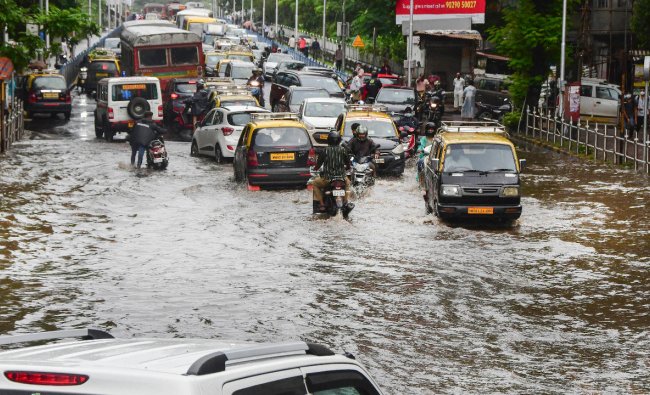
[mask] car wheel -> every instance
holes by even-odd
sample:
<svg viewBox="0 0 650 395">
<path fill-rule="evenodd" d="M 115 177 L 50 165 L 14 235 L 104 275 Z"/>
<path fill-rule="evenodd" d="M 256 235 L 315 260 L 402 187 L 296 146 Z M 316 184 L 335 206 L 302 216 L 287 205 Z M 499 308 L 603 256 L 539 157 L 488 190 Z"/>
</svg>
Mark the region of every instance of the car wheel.
<svg viewBox="0 0 650 395">
<path fill-rule="evenodd" d="M 480 120 L 483 121 L 487 121 L 492 120 L 492 115 L 487 111 L 483 111 L 476 117 Z"/>
<path fill-rule="evenodd" d="M 94 124 L 96 138 L 102 138 L 103 136 L 103 131 L 101 125 L 98 124 L 96 118 Z"/>
<path fill-rule="evenodd" d="M 64 114 L 65 120 L 70 120 L 71 116 L 71 112 L 65 112 Z"/>
<path fill-rule="evenodd" d="M 103 126 L 103 132 L 105 139 L 107 142 L 111 142 L 113 141 L 114 133 L 111 129 L 110 123 L 106 120 L 105 119 Z"/>
<path fill-rule="evenodd" d="M 434 197 L 432 211 L 435 216 L 438 217 L 439 217 L 438 201 Z"/>
<path fill-rule="evenodd" d="M 191 147 L 191 151 L 190 153 L 192 157 L 198 157 L 199 155 L 198 147 L 196 141 L 193 141 Z"/>
<path fill-rule="evenodd" d="M 222 152 L 219 144 L 216 144 L 215 147 L 215 159 L 216 163 L 221 164 L 225 162 L 225 159 Z"/>
</svg>

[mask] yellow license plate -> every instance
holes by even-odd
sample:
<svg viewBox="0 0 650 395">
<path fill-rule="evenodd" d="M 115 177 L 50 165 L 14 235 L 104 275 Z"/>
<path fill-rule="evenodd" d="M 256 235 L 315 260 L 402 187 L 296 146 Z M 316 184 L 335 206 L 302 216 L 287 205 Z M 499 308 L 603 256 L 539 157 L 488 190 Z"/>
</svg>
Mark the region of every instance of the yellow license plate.
<svg viewBox="0 0 650 395">
<path fill-rule="evenodd" d="M 96 73 L 96 77 L 107 77 L 108 75 L 108 73 Z"/>
<path fill-rule="evenodd" d="M 59 93 L 43 93 L 43 98 L 50 99 L 54 99 L 59 98 Z"/>
<path fill-rule="evenodd" d="M 494 213 L 494 208 L 492 207 L 469 207 L 468 210 L 468 214 L 489 215 L 493 215 Z"/>
<path fill-rule="evenodd" d="M 129 121 L 128 123 L 128 127 L 130 128 L 134 126 L 134 121 Z"/>
<path fill-rule="evenodd" d="M 269 158 L 273 161 L 286 161 L 295 160 L 295 154 L 293 153 L 271 153 Z"/>
</svg>

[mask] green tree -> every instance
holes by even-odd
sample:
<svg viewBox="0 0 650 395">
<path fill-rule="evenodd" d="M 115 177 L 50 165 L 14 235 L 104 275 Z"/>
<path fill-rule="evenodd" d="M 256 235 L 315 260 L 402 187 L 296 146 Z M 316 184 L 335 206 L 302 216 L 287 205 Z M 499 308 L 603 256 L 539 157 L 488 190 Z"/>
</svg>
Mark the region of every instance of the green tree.
<svg viewBox="0 0 650 395">
<path fill-rule="evenodd" d="M 533 105 L 537 103 L 540 93 L 542 82 L 548 77 L 550 64 L 557 64 L 560 56 L 562 13 L 562 0 L 519 0 L 512 6 L 504 9 L 503 14 L 504 25 L 488 29 L 489 41 L 495 44 L 500 53 L 511 58 L 509 64 L 514 72 L 512 77 L 513 81 L 510 92 L 517 107 Z"/>
<path fill-rule="evenodd" d="M 631 23 L 631 30 L 635 33 L 639 49 L 650 50 L 650 0 L 636 0 L 634 2 Z"/>
</svg>

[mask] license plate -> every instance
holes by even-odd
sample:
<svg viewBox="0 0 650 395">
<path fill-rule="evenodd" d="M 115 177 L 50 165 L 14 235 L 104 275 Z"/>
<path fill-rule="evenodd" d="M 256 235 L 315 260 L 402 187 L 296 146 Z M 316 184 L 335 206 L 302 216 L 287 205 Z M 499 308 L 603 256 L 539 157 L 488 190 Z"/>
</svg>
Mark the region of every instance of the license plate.
<svg viewBox="0 0 650 395">
<path fill-rule="evenodd" d="M 345 195 L 345 190 L 333 190 L 333 196 L 338 197 L 346 196 Z"/>
<path fill-rule="evenodd" d="M 96 77 L 107 77 L 108 75 L 108 73 L 96 73 Z"/>
<path fill-rule="evenodd" d="M 43 98 L 48 99 L 58 99 L 59 97 L 59 93 L 43 93 Z"/>
<path fill-rule="evenodd" d="M 295 160 L 295 154 L 293 153 L 271 153 L 269 158 L 273 161 L 288 161 Z"/>
<path fill-rule="evenodd" d="M 490 215 L 494 214 L 494 210 L 493 207 L 469 207 L 468 210 L 468 214 L 489 215 Z"/>
<path fill-rule="evenodd" d="M 163 158 L 154 158 L 153 161 L 155 163 L 161 163 L 163 162 Z"/>
<path fill-rule="evenodd" d="M 382 158 L 378 158 L 374 160 L 376 161 L 374 162 L 379 163 L 384 163 L 384 159 Z"/>
<path fill-rule="evenodd" d="M 131 128 L 134 126 L 134 121 L 129 121 L 128 123 L 128 127 Z"/>
</svg>

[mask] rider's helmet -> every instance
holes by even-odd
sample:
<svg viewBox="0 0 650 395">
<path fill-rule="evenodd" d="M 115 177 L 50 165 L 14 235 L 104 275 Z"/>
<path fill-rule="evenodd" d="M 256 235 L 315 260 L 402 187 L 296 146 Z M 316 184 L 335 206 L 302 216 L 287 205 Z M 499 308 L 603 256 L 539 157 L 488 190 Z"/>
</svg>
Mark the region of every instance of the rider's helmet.
<svg viewBox="0 0 650 395">
<path fill-rule="evenodd" d="M 197 86 L 197 90 L 201 90 L 205 88 L 205 81 L 203 79 L 199 79 L 196 84 Z"/>
<path fill-rule="evenodd" d="M 368 129 L 366 126 L 362 125 L 360 125 L 357 130 L 357 138 L 361 141 L 365 141 L 368 135 Z"/>
<path fill-rule="evenodd" d="M 435 123 L 431 122 L 428 122 L 425 126 L 425 135 L 427 136 L 431 136 L 435 135 L 437 129 Z"/>
<path fill-rule="evenodd" d="M 413 110 L 412 109 L 410 106 L 407 106 L 404 110 L 404 114 L 411 114 Z"/>
<path fill-rule="evenodd" d="M 253 74 L 261 74 L 262 72 L 262 68 L 261 70 L 258 66 L 257 68 L 253 69 Z"/>
<path fill-rule="evenodd" d="M 440 81 L 438 80 L 437 79 L 434 83 L 434 88 L 439 89 L 441 85 Z"/>
<path fill-rule="evenodd" d="M 356 123 L 352 123 L 351 128 L 353 136 L 355 136 L 356 138 L 357 131 L 360 125 L 359 123 L 355 122 Z"/>
<path fill-rule="evenodd" d="M 341 141 L 341 137 L 339 133 L 335 131 L 330 131 L 327 137 L 327 142 L 329 146 L 337 146 L 339 145 Z"/>
</svg>

